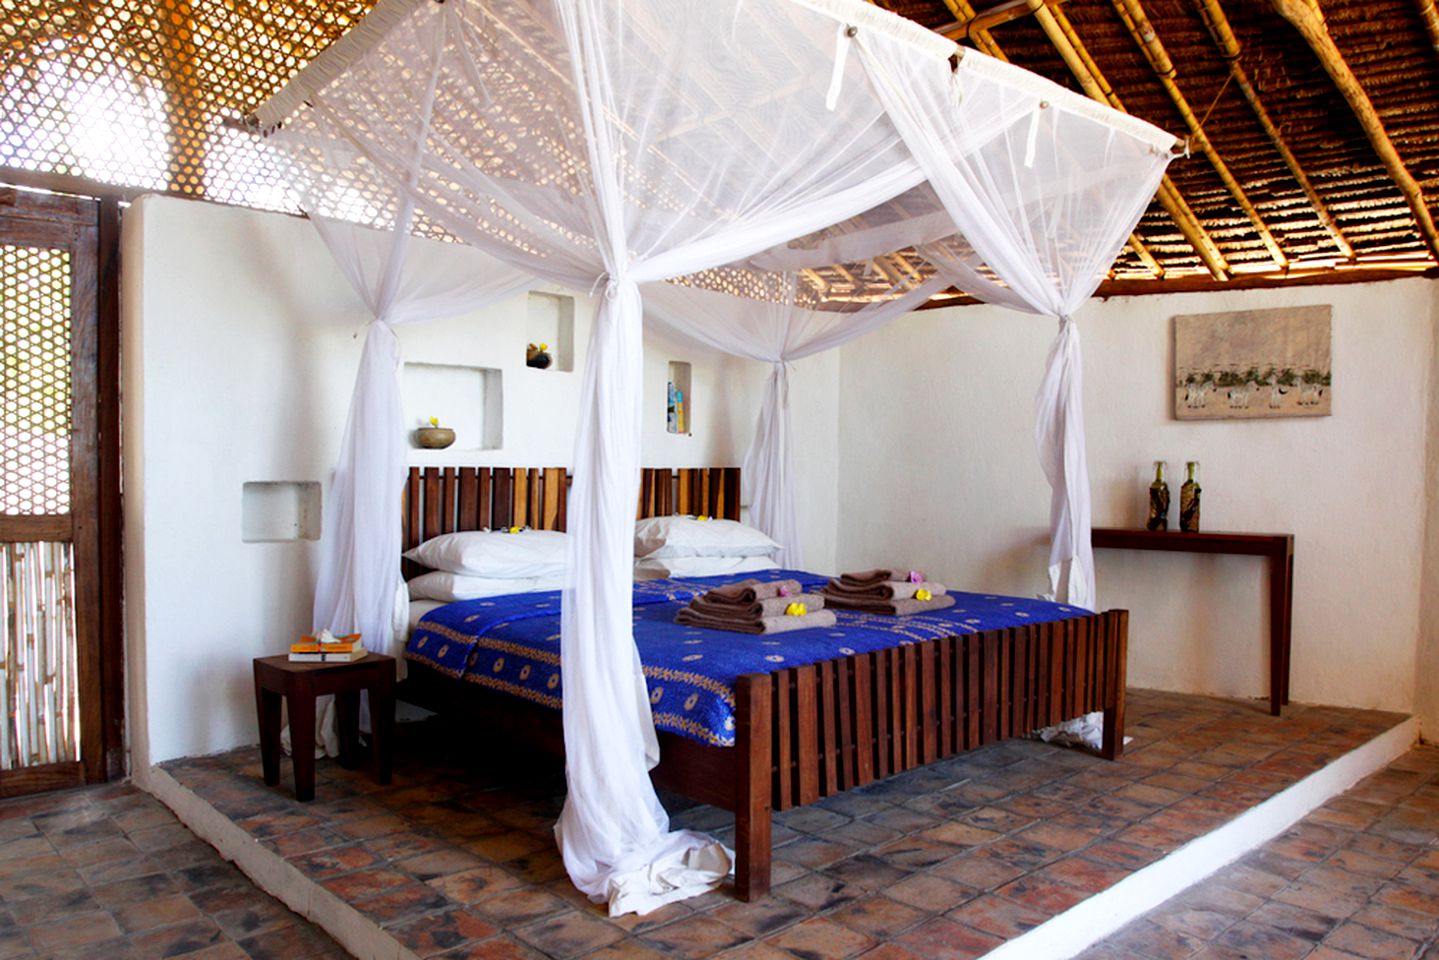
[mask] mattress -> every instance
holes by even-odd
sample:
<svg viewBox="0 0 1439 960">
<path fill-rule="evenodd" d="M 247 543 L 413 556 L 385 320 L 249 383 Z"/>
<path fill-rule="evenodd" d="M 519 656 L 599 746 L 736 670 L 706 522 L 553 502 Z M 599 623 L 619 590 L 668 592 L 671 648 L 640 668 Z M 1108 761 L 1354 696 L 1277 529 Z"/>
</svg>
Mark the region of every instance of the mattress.
<svg viewBox="0 0 1439 960">
<path fill-rule="evenodd" d="M 900 618 L 835 610 L 836 626 L 757 636 L 683 626 L 672 622 L 677 611 L 687 601 L 735 576 L 636 582 L 634 596 L 634 633 L 648 688 L 656 727 L 714 746 L 734 745 L 735 678 L 933 639 L 1071 618 L 1090 612 L 1078 607 L 1016 597 L 955 592 L 956 605 L 940 611 Z M 562 706 L 563 687 L 560 666 L 559 591 L 502 596 L 442 605 L 422 615 L 406 647 L 405 657 L 452 677 L 558 709 Z M 746 575 L 758 580 L 795 579 L 815 590 L 829 578 L 801 571 L 774 570 Z"/>
</svg>

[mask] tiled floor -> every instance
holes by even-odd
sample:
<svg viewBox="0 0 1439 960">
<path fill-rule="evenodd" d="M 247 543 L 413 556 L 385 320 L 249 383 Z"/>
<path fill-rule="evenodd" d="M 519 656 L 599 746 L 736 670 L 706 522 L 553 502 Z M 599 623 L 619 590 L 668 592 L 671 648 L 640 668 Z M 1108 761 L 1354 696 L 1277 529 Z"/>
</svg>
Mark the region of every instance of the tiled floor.
<svg viewBox="0 0 1439 960">
<path fill-rule="evenodd" d="M 775 895 L 757 904 L 739 903 L 727 888 L 644 917 L 611 918 L 576 894 L 563 873 L 550 833 L 564 787 L 557 769 L 518 779 L 489 773 L 505 765 L 437 724 L 408 729 L 393 785 L 381 789 L 364 775 L 321 764 L 315 803 L 300 805 L 284 790 L 263 787 L 254 750 L 167 764 L 170 773 L 311 879 L 343 898 L 418 955 L 447 957 L 732 958 L 837 958 L 864 955 L 872 960 L 939 960 L 978 956 L 1227 820 L 1397 723 L 1397 715 L 1295 705 L 1280 719 L 1270 718 L 1261 705 L 1132 690 L 1129 752 L 1119 764 L 1027 740 L 995 745 L 776 817 Z M 730 817 L 710 807 L 692 807 L 676 814 L 675 822 L 728 836 Z"/>
<path fill-rule="evenodd" d="M 1083 960 L 1162 960 L 1191 956 L 1198 960 L 1284 960 L 1306 957 L 1312 960 L 1407 960 L 1418 957 L 1439 960 L 1439 752 L 1439 746 L 1422 746 L 1323 806 L 1286 833 L 1141 918 L 1083 954 Z"/>
<path fill-rule="evenodd" d="M 158 801 L 128 784 L 70 791 L 0 802 L 0 958 L 92 958 L 96 960 L 141 960 L 177 956 L 200 960 L 294 960 L 348 956 L 330 938 L 254 887 L 235 867 L 223 861 L 213 848 L 196 838 Z"/>
</svg>

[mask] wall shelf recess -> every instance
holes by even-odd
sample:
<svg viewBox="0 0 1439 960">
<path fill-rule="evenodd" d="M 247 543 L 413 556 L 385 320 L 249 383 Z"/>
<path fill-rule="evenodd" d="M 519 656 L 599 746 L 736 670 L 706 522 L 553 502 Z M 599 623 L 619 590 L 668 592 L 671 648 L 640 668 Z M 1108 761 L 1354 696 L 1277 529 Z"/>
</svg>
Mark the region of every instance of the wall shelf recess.
<svg viewBox="0 0 1439 960">
<path fill-rule="evenodd" d="M 452 428 L 457 436 L 448 451 L 500 450 L 503 439 L 503 371 L 494 368 L 424 363 L 404 363 L 402 389 L 405 423 L 410 432 L 410 445 L 415 448 L 414 430 L 429 423 L 431 417 L 437 418 L 441 426 Z"/>
<path fill-rule="evenodd" d="M 319 540 L 321 531 L 321 488 L 318 482 L 255 481 L 242 483 L 242 542 L 279 542 Z"/>
<path fill-rule="evenodd" d="M 545 372 L 568 372 L 574 370 L 574 332 L 575 298 L 567 295 L 533 291 L 528 294 L 527 306 L 526 331 L 527 343 L 547 345 L 552 362 Z"/>
<path fill-rule="evenodd" d="M 691 389 L 691 363 L 671 360 L 668 364 L 668 372 L 666 392 L 666 431 L 671 434 L 692 435 L 693 431 L 692 426 L 693 400 Z"/>
</svg>

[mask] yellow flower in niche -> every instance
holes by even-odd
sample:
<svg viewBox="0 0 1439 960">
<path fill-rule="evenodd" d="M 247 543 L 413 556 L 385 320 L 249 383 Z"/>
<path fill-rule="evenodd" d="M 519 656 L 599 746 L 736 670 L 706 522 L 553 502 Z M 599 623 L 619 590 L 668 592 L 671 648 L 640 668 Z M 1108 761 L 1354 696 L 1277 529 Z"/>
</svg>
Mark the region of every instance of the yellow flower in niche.
<svg viewBox="0 0 1439 960">
<path fill-rule="evenodd" d="M 928 590 L 920 587 L 915 594 L 915 599 L 922 601 L 928 601 L 933 599 L 933 594 Z"/>
<path fill-rule="evenodd" d="M 799 602 L 792 602 L 785 609 L 785 615 L 790 616 L 804 616 L 808 613 L 806 604 Z"/>
</svg>

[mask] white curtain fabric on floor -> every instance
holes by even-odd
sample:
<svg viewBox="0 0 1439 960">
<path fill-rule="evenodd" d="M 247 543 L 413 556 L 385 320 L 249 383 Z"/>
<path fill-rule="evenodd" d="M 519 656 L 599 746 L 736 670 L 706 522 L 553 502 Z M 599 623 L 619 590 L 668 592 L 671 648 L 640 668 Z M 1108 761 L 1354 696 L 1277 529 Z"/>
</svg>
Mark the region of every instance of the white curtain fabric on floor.
<svg viewBox="0 0 1439 960">
<path fill-rule="evenodd" d="M 369 17 L 258 111 L 262 126 L 284 122 L 299 177 L 317 162 L 305 138 L 344 143 L 380 190 L 402 195 L 426 228 L 447 233 L 524 272 L 577 289 L 602 290 L 585 373 L 569 515 L 571 554 L 562 621 L 568 797 L 556 831 L 571 880 L 614 913 L 648 910 L 715 885 L 729 865 L 725 851 L 707 837 L 672 832 L 647 776 L 658 749 L 631 630 L 632 524 L 639 482 L 641 339 L 646 285 L 716 270 L 742 294 L 745 271 L 811 271 L 850 258 L 908 266 L 917 285 L 934 276 L 910 247 L 963 233 L 973 268 L 1046 313 L 1097 277 L 1135 222 L 1168 160 L 1172 138 L 1025 73 L 965 51 L 955 83 L 948 70 L 954 43 L 857 0 L 450 0 L 381 0 Z M 816 310 L 854 307 L 863 293 L 821 280 L 810 285 Z M 357 434 L 390 428 L 366 401 Z M 355 509 L 390 515 L 396 504 L 366 497 Z M 782 456 L 785 432 L 776 415 L 769 445 Z M 777 374 L 772 389 L 776 414 L 783 408 L 784 379 Z"/>
<path fill-rule="evenodd" d="M 644 288 L 646 317 L 673 334 L 723 352 L 771 364 L 754 436 L 742 464 L 743 500 L 749 504 L 752 523 L 782 546 L 776 558 L 780 566 L 797 569 L 802 567 L 789 393 L 789 363 L 836 347 L 874 330 L 923 303 L 949 283 L 939 276 L 923 282 L 902 284 L 891 296 L 851 311 L 809 309 L 801 305 L 798 280 L 794 274 L 778 274 L 770 283 L 775 298 L 759 301 L 677 284 L 650 284 Z"/>
</svg>

